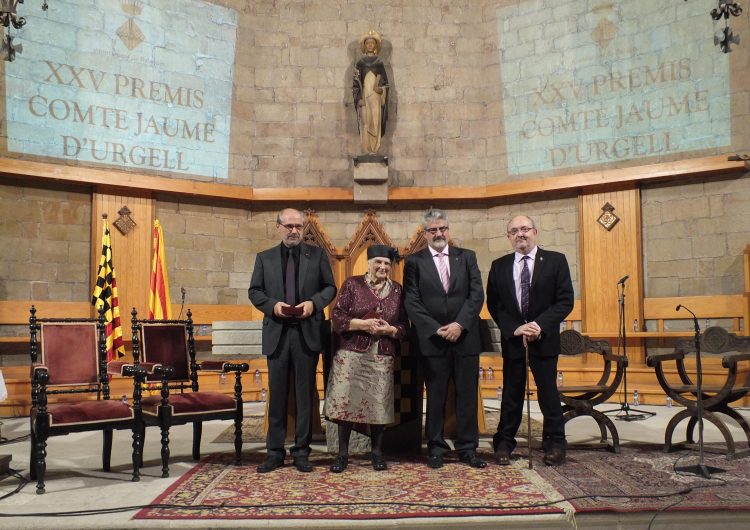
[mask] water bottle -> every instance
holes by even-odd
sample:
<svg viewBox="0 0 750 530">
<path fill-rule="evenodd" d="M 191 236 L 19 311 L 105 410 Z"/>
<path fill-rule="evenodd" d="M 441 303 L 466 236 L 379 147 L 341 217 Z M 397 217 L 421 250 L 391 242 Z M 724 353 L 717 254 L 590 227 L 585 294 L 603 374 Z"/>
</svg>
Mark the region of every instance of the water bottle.
<svg viewBox="0 0 750 530">
<path fill-rule="evenodd" d="M 261 391 L 261 401 L 264 402 L 266 401 L 267 396 L 267 392 L 265 388 L 264 387 Z"/>
<path fill-rule="evenodd" d="M 671 397 L 667 395 L 666 400 L 666 407 L 668 408 L 672 408 L 673 406 L 673 401 Z"/>
<path fill-rule="evenodd" d="M 706 318 L 705 321 L 705 326 L 704 330 L 709 328 L 711 325 L 710 319 L 708 318 Z"/>
<path fill-rule="evenodd" d="M 638 332 L 639 330 L 639 326 L 638 319 L 634 319 L 633 326 L 633 330 L 634 332 Z"/>
<path fill-rule="evenodd" d="M 122 394 L 121 398 L 121 402 L 125 405 L 127 406 L 128 404 L 128 398 L 126 394 Z"/>
<path fill-rule="evenodd" d="M 226 384 L 226 374 L 225 372 L 221 372 L 219 376 L 219 384 L 222 385 Z"/>
<path fill-rule="evenodd" d="M 566 330 L 567 328 L 567 323 L 566 321 L 562 321 L 560 324 L 560 331 L 562 332 Z"/>
<path fill-rule="evenodd" d="M 487 371 L 486 372 L 487 379 L 491 380 L 494 379 L 494 371 L 492 367 L 488 367 Z"/>
<path fill-rule="evenodd" d="M 639 394 L 637 389 L 633 391 L 633 406 L 639 406 Z"/>
<path fill-rule="evenodd" d="M 480 366 L 479 369 L 479 378 L 480 380 L 484 379 L 484 371 L 483 367 Z"/>
<path fill-rule="evenodd" d="M 559 388 L 563 386 L 563 373 L 562 371 L 558 371 L 557 378 L 557 387 Z"/>
<path fill-rule="evenodd" d="M 256 384 L 261 382 L 261 373 L 259 369 L 256 369 L 254 373 L 254 381 Z"/>
<path fill-rule="evenodd" d="M 500 404 L 502 401 L 502 386 L 498 386 L 497 389 L 497 399 Z"/>
</svg>

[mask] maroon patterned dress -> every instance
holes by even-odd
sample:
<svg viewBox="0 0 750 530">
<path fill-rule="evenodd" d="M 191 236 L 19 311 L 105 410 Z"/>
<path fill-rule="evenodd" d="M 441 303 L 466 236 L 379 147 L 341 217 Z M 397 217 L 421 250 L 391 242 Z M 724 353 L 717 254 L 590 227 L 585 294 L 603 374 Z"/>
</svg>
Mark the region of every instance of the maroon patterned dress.
<svg viewBox="0 0 750 530">
<path fill-rule="evenodd" d="M 393 368 L 394 356 L 398 353 L 399 341 L 406 336 L 406 319 L 403 307 L 403 288 L 398 283 L 388 279 L 381 289 L 367 280 L 367 275 L 349 277 L 341 287 L 336 305 L 332 312 L 334 332 L 339 340 L 339 346 L 334 356 L 328 382 L 323 413 L 330 421 L 343 421 L 355 423 L 383 425 L 394 422 Z M 377 315 L 398 330 L 396 337 L 374 336 L 362 331 L 349 331 L 349 325 L 352 318 L 368 319 Z"/>
</svg>

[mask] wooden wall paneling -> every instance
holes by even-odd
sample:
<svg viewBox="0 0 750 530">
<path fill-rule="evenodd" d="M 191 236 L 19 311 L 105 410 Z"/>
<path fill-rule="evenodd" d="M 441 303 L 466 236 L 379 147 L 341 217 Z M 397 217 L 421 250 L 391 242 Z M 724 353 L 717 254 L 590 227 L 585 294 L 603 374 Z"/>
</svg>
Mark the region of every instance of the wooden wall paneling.
<svg viewBox="0 0 750 530">
<path fill-rule="evenodd" d="M 140 197 L 99 193 L 94 193 L 92 203 L 92 220 L 91 283 L 93 288 L 101 255 L 102 215 L 107 213 L 111 236 L 113 259 L 117 282 L 119 305 L 124 339 L 129 340 L 131 335 L 129 322 L 131 310 L 134 306 L 142 318 L 147 317 L 149 295 L 153 221 L 155 213 L 154 200 L 149 197 Z M 119 216 L 118 212 L 123 206 L 127 206 L 136 225 L 127 235 L 123 235 L 114 225 Z"/>
<path fill-rule="evenodd" d="M 627 332 L 632 332 L 636 318 L 641 330 L 643 325 L 642 255 L 640 193 L 638 187 L 617 190 L 583 193 L 579 196 L 580 238 L 580 254 L 582 317 L 584 332 L 615 332 L 615 338 L 618 327 L 618 281 L 625 276 L 630 276 L 625 284 L 625 323 Z M 609 232 L 597 221 L 606 203 L 611 204 L 620 220 Z M 631 361 L 643 361 L 641 348 L 628 351 Z"/>
<path fill-rule="evenodd" d="M 160 192 L 170 195 L 200 197 L 229 201 L 254 202 L 344 202 L 349 204 L 354 200 L 352 187 L 290 188 L 255 188 L 233 184 L 220 184 L 176 178 L 154 176 L 116 169 L 100 169 L 0 157 L 0 175 L 22 176 L 40 180 L 68 182 L 72 184 L 105 186 L 109 189 L 117 189 L 122 193 L 147 193 Z M 748 170 L 746 162 L 728 160 L 725 154 L 688 159 L 639 166 L 592 171 L 555 177 L 551 176 L 484 186 L 395 187 L 389 190 L 388 201 L 397 202 L 463 200 L 483 200 L 505 197 L 527 197 L 534 194 L 596 186 L 641 182 L 686 177 L 719 175 Z"/>
<path fill-rule="evenodd" d="M 351 238 L 349 242 L 343 250 L 340 256 L 345 263 L 345 274 L 344 279 L 350 276 L 365 273 L 367 266 L 366 250 L 370 245 L 381 244 L 395 247 L 391 239 L 380 222 L 374 210 L 369 209 L 364 212 L 363 218 Z M 394 264 L 391 275 L 392 279 L 401 278 L 402 274 L 401 270 L 402 264 Z"/>
</svg>

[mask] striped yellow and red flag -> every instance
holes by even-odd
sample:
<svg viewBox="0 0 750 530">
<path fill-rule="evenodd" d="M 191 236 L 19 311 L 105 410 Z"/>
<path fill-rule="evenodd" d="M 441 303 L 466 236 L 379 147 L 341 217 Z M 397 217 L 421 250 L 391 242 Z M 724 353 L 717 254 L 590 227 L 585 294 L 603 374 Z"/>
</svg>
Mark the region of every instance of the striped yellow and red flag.
<svg viewBox="0 0 750 530">
<path fill-rule="evenodd" d="M 103 223 L 102 249 L 97 276 L 92 298 L 92 304 L 98 309 L 103 307 L 105 312 L 106 329 L 107 361 L 117 359 L 125 355 L 125 350 L 122 335 L 115 270 L 113 265 L 111 241 L 108 223 L 104 218 Z"/>
<path fill-rule="evenodd" d="M 159 221 L 155 219 L 153 234 L 153 251 L 150 284 L 149 307 L 148 319 L 172 319 L 170 296 L 166 262 L 166 258 L 162 228 Z"/>
</svg>

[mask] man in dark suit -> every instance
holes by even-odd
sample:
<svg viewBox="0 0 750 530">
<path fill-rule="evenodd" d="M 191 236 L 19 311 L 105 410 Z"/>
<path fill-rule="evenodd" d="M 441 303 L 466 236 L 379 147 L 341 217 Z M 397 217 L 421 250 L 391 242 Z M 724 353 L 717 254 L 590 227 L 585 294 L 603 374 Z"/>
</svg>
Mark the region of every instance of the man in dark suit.
<svg viewBox="0 0 750 530">
<path fill-rule="evenodd" d="M 404 273 L 405 307 L 416 334 L 424 372 L 427 395 L 425 434 L 428 446 L 428 465 L 432 468 L 442 468 L 444 456 L 450 449 L 443 436 L 444 413 L 449 380 L 454 379 L 456 393 L 456 433 L 455 449 L 461 461 L 473 467 L 482 468 L 487 464 L 477 456 L 478 434 L 477 412 L 479 356 L 481 349 L 478 318 L 484 299 L 482 282 L 475 255 L 472 251 L 448 245 L 450 236 L 447 216 L 442 210 L 431 209 L 424 216 L 424 231 L 428 246 L 420 252 L 407 257 Z"/>
<path fill-rule="evenodd" d="M 562 253 L 543 250 L 536 245 L 537 231 L 533 222 L 528 216 L 515 216 L 507 226 L 507 236 L 515 252 L 494 260 L 488 277 L 487 298 L 488 310 L 501 331 L 501 343 L 503 359 L 503 390 L 500 421 L 493 442 L 497 463 L 508 466 L 511 454 L 516 445 L 515 436 L 521 422 L 527 373 L 524 344 L 528 344 L 530 368 L 536 383 L 539 406 L 543 415 L 543 438 L 544 462 L 548 465 L 561 465 L 565 459 L 566 443 L 562 410 L 556 385 L 557 365 L 560 348 L 559 332 L 561 323 L 573 308 L 574 294 L 567 260 Z"/>
<path fill-rule="evenodd" d="M 322 249 L 302 243 L 303 215 L 296 209 L 284 209 L 277 217 L 276 228 L 282 244 L 258 253 L 249 288 L 249 299 L 263 314 L 262 351 L 267 357 L 269 380 L 269 393 L 267 451 L 267 458 L 256 470 L 263 474 L 284 465 L 287 409 L 290 375 L 294 377 L 296 401 L 296 419 L 294 444 L 290 451 L 294 465 L 300 472 L 309 472 L 313 469 L 308 459 L 312 434 L 312 414 L 319 414 L 312 410 L 313 394 L 316 390 L 316 366 L 322 346 L 321 331 L 324 317 L 323 310 L 335 297 L 336 287 L 328 258 Z"/>
</svg>

